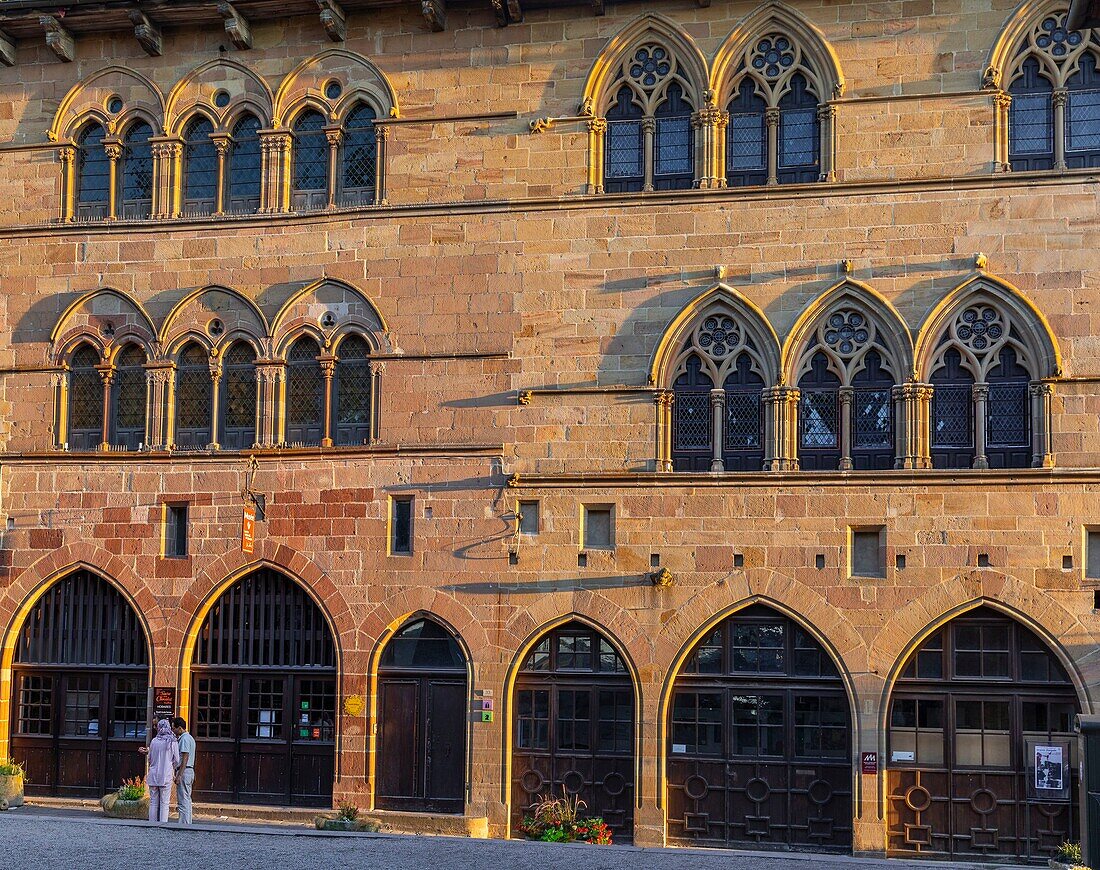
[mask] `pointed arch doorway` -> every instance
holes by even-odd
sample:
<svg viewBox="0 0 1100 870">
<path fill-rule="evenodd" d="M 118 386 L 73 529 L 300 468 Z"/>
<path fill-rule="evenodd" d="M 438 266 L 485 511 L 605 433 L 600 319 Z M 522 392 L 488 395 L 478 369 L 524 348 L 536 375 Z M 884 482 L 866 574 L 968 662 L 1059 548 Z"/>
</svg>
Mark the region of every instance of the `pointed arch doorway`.
<svg viewBox="0 0 1100 870">
<path fill-rule="evenodd" d="M 465 805 L 468 690 L 467 659 L 457 639 L 444 627 L 426 616 L 407 622 L 386 645 L 379 665 L 378 688 L 379 731 L 376 766 L 377 778 L 375 805 L 381 809 L 462 814 Z"/>
</svg>

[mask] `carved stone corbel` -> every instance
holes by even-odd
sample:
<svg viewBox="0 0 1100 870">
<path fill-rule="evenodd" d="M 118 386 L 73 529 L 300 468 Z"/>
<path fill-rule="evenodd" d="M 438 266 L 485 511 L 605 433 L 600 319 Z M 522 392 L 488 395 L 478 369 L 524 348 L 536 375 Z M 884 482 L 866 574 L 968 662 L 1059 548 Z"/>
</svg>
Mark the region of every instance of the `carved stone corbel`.
<svg viewBox="0 0 1100 870">
<path fill-rule="evenodd" d="M 446 13 L 445 0 L 422 0 L 422 11 L 425 19 L 430 29 L 434 32 L 442 32 L 446 26 Z"/>
<path fill-rule="evenodd" d="M 218 12 L 225 20 L 225 30 L 238 50 L 252 49 L 253 41 L 249 23 L 235 8 L 231 3 L 223 1 L 217 5 Z"/>
<path fill-rule="evenodd" d="M 507 12 L 504 5 L 504 0 L 489 0 L 495 16 L 498 27 L 505 27 L 508 22 Z"/>
<path fill-rule="evenodd" d="M 128 17 L 134 25 L 134 36 L 147 54 L 154 57 L 159 57 L 163 54 L 161 30 L 156 25 L 152 23 L 142 11 L 136 8 L 132 8 L 127 11 Z"/>
<path fill-rule="evenodd" d="M 62 62 L 72 62 L 75 58 L 75 42 L 71 33 L 65 28 L 54 15 L 39 15 L 39 24 L 46 32 L 46 44 Z"/>
<path fill-rule="evenodd" d="M 346 42 L 346 14 L 340 5 L 334 0 L 316 0 L 320 13 L 320 20 L 330 40 L 337 42 Z"/>
<path fill-rule="evenodd" d="M 523 20 L 523 15 L 520 0 L 506 0 L 506 4 L 509 18 L 512 23 L 521 23 Z"/>
</svg>

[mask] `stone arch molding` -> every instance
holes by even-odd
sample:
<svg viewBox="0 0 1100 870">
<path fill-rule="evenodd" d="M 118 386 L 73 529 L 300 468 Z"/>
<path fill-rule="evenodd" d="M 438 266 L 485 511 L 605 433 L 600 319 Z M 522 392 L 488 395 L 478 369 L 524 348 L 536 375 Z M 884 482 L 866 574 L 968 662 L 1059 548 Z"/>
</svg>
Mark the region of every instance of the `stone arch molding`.
<svg viewBox="0 0 1100 870">
<path fill-rule="evenodd" d="M 365 57 L 343 49 L 330 49 L 306 60 L 285 77 L 274 96 L 273 123 L 278 127 L 289 127 L 296 116 L 308 106 L 321 112 L 329 123 L 338 124 L 355 104 L 362 101 L 372 106 L 379 118 L 399 117 L 399 106 L 397 96 L 387 77 Z M 338 95 L 332 96 L 326 93 L 333 82 L 340 86 Z"/>
<path fill-rule="evenodd" d="M 124 345 L 131 343 L 140 344 L 148 357 L 158 352 L 157 330 L 141 304 L 123 291 L 112 288 L 104 288 L 83 294 L 64 311 L 55 325 L 50 338 L 50 363 L 55 366 L 63 365 L 73 350 L 83 342 L 95 347 L 104 361 L 110 361 Z"/>
<path fill-rule="evenodd" d="M 71 89 L 62 100 L 47 133 L 48 140 L 54 142 L 74 139 L 80 128 L 90 121 L 101 124 L 109 136 L 119 135 L 132 121 L 139 117 L 149 122 L 156 133 L 162 131 L 165 112 L 164 98 L 159 88 L 149 79 L 135 71 L 118 66 L 110 66 L 91 74 Z M 108 106 L 113 97 L 121 98 L 123 105 L 122 112 L 111 112 Z"/>
<path fill-rule="evenodd" d="M 167 356 L 173 357 L 188 340 L 198 340 L 210 353 L 212 357 L 220 357 L 229 346 L 242 339 L 249 343 L 257 354 L 266 354 L 270 346 L 270 331 L 265 317 L 258 307 L 245 296 L 227 287 L 209 286 L 191 292 L 171 310 L 160 331 L 160 343 Z"/>
<path fill-rule="evenodd" d="M 372 352 L 389 352 L 391 348 L 386 324 L 380 312 L 360 291 L 345 282 L 326 278 L 314 282 L 301 289 L 288 300 L 272 323 L 271 331 L 273 351 L 277 354 L 285 353 L 290 344 L 301 334 L 312 334 L 324 348 L 334 348 L 345 335 L 353 331 L 362 334 L 372 346 Z"/>
<path fill-rule="evenodd" d="M 219 58 L 201 65 L 183 77 L 172 89 L 167 98 L 165 112 L 165 130 L 168 136 L 182 136 L 186 125 L 198 112 L 207 116 L 217 132 L 229 133 L 237 119 L 246 111 L 255 114 L 263 126 L 270 124 L 274 115 L 274 96 L 271 89 L 263 79 L 246 65 L 228 58 Z M 222 91 L 228 96 L 228 102 L 219 108 L 214 97 Z"/>
<path fill-rule="evenodd" d="M 1016 9 L 1006 22 L 991 50 L 983 77 L 982 87 L 989 89 L 1006 88 L 1020 75 L 1023 62 L 1032 57 L 1039 63 L 1040 73 L 1049 80 L 1054 88 L 1063 88 L 1070 77 L 1078 71 L 1080 60 L 1085 53 L 1090 51 L 1100 59 L 1100 30 L 1081 29 L 1081 41 L 1076 45 L 1065 45 L 1066 51 L 1061 57 L 1054 54 L 1050 45 L 1041 45 L 1042 22 L 1051 16 L 1064 24 L 1068 11 L 1068 3 L 1063 0 L 1029 0 Z"/>
</svg>

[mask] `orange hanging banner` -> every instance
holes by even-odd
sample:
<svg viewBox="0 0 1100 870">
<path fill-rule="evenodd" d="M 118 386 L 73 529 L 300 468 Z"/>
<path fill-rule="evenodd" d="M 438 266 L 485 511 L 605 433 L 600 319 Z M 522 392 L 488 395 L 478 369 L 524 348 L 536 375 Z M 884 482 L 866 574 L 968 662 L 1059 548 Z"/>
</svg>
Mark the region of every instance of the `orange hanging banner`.
<svg viewBox="0 0 1100 870">
<path fill-rule="evenodd" d="M 254 551 L 256 512 L 255 506 L 248 505 L 243 508 L 243 516 L 241 540 L 241 549 L 244 554 L 251 555 Z"/>
</svg>

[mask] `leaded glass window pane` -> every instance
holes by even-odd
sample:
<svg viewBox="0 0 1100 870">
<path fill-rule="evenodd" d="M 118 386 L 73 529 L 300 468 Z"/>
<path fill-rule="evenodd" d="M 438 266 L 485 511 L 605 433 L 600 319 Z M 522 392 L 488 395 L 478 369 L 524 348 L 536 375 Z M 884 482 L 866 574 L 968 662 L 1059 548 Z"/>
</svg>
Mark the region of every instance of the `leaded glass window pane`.
<svg viewBox="0 0 1100 870">
<path fill-rule="evenodd" d="M 1068 98 L 1067 113 L 1067 150 L 1085 150 L 1100 149 L 1100 90 L 1084 90 L 1080 91 L 1070 91 Z"/>
<path fill-rule="evenodd" d="M 729 119 L 727 153 L 729 171 L 752 169 L 762 170 L 766 168 L 766 134 L 764 113 L 731 113 Z"/>
<path fill-rule="evenodd" d="M 836 390 L 809 390 L 803 389 L 801 393 L 800 411 L 801 421 L 801 445 L 806 448 L 836 448 L 839 443 L 838 408 L 838 398 Z"/>
<path fill-rule="evenodd" d="M 143 121 L 131 126 L 125 135 L 121 173 L 122 183 L 121 216 L 129 218 L 143 218 L 150 216 L 153 184 L 152 155 L 150 139 L 152 135 L 152 128 Z"/>
<path fill-rule="evenodd" d="M 989 446 L 1020 446 L 1029 444 L 1028 406 L 1029 396 L 1029 388 L 1027 383 L 990 384 L 987 402 L 987 438 Z"/>
<path fill-rule="evenodd" d="M 319 112 L 307 111 L 298 118 L 293 127 L 293 169 L 292 182 L 294 194 L 300 194 L 295 201 L 295 207 L 308 208 L 320 207 L 325 204 L 319 194 L 327 194 L 328 184 L 328 155 L 329 147 L 324 130 L 324 118 Z"/>
<path fill-rule="evenodd" d="M 890 390 L 856 389 L 854 393 L 853 413 L 854 421 L 853 446 L 859 448 L 887 448 L 892 446 L 892 399 Z"/>
<path fill-rule="evenodd" d="M 678 175 L 692 172 L 691 133 L 690 117 L 682 116 L 673 118 L 658 118 L 656 124 L 656 135 L 655 150 L 656 154 L 655 175 Z"/>
<path fill-rule="evenodd" d="M 336 444 L 341 445 L 361 444 L 370 437 L 371 400 L 371 375 L 368 359 L 370 349 L 365 340 L 358 336 L 349 336 L 338 346 L 335 390 L 336 394 Z"/>
<path fill-rule="evenodd" d="M 228 186 L 229 200 L 227 211 L 238 213 L 254 212 L 259 206 L 261 182 L 261 167 L 262 163 L 259 136 L 260 122 L 254 115 L 245 115 L 235 125 L 232 132 L 232 148 L 229 155 L 229 181 Z"/>
<path fill-rule="evenodd" d="M 181 447 L 205 448 L 211 441 L 212 401 L 213 382 L 206 351 L 197 343 L 192 342 L 186 346 L 180 354 L 177 366 L 175 403 L 176 429 L 175 443 Z"/>
<path fill-rule="evenodd" d="M 246 342 L 238 341 L 232 345 L 226 354 L 223 362 L 222 405 L 222 425 L 218 441 L 226 450 L 247 449 L 255 443 L 257 384 L 253 350 Z"/>
<path fill-rule="evenodd" d="M 725 449 L 730 450 L 759 448 L 761 444 L 760 426 L 761 412 L 761 394 L 757 392 L 737 392 L 727 391 L 725 396 L 726 408 Z"/>
<path fill-rule="evenodd" d="M 675 434 L 676 448 L 682 450 L 701 450 L 710 448 L 711 419 L 710 414 L 710 393 L 676 393 L 674 405 L 675 417 Z"/>
<path fill-rule="evenodd" d="M 1015 154 L 1049 153 L 1053 148 L 1053 112 L 1050 94 L 1028 94 L 1014 96 L 1010 108 L 1010 135 L 1011 151 Z"/>
<path fill-rule="evenodd" d="M 112 444 L 134 450 L 144 441 L 146 413 L 146 390 L 145 354 L 139 346 L 130 344 L 117 356 L 115 373 L 111 387 L 112 405 Z"/>
<path fill-rule="evenodd" d="M 184 209 L 189 214 L 208 214 L 214 211 L 216 206 L 218 157 L 214 142 L 210 137 L 213 132 L 213 127 L 210 121 L 204 117 L 198 117 L 189 124 L 185 132 L 184 161 Z"/>
<path fill-rule="evenodd" d="M 932 442 L 934 447 L 951 447 L 964 448 L 972 445 L 972 419 L 973 415 L 971 402 L 972 388 L 968 385 L 935 385 L 933 395 L 932 410 L 933 422 Z"/>
<path fill-rule="evenodd" d="M 110 162 L 103 145 L 105 130 L 100 125 L 91 125 L 85 129 L 78 140 L 79 150 L 77 204 L 77 213 L 80 218 L 105 217 L 109 195 Z"/>
<path fill-rule="evenodd" d="M 633 94 L 629 87 L 623 86 L 617 93 L 615 102 L 607 112 L 607 129 L 605 135 L 605 180 L 609 192 L 641 190 L 644 174 L 643 156 L 642 109 L 633 103 Z"/>
<path fill-rule="evenodd" d="M 75 450 L 94 449 L 101 443 L 103 420 L 103 379 L 95 367 L 100 361 L 97 351 L 88 345 L 82 345 L 72 356 L 70 364 L 69 389 L 69 446 Z"/>
<path fill-rule="evenodd" d="M 320 351 L 315 341 L 304 337 L 297 340 L 291 348 L 287 356 L 286 413 L 287 432 L 286 439 L 289 443 L 319 444 L 323 435 L 323 403 L 324 383 L 318 358 Z"/>
<path fill-rule="evenodd" d="M 343 168 L 342 187 L 345 200 L 351 202 L 370 202 L 373 198 L 373 193 L 376 183 L 377 167 L 376 132 L 374 124 L 376 113 L 372 107 L 362 104 L 352 111 L 348 116 L 345 124 L 343 144 Z"/>
<path fill-rule="evenodd" d="M 816 109 L 782 111 L 780 115 L 779 136 L 779 164 L 783 167 L 812 165 L 817 162 L 818 135 L 816 127 Z"/>
</svg>

